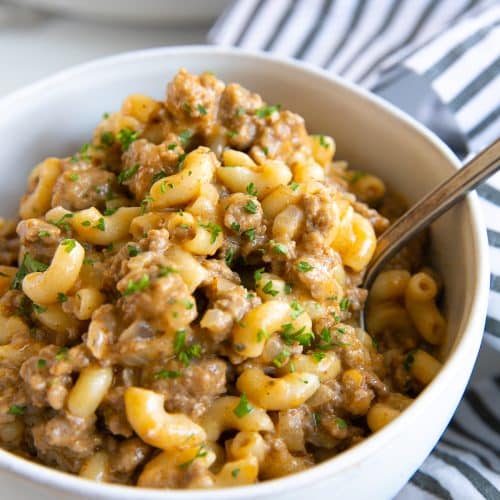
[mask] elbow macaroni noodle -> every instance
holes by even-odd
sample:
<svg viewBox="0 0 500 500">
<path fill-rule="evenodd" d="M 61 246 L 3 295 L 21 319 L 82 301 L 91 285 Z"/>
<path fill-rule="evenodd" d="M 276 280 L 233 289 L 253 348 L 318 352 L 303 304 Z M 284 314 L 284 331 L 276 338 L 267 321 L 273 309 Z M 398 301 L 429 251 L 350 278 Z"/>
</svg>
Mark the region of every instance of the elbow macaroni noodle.
<svg viewBox="0 0 500 500">
<path fill-rule="evenodd" d="M 422 259 L 422 247 L 408 247 L 378 276 L 368 293 L 358 287 L 381 234 L 400 207 L 398 200 L 375 175 L 350 169 L 346 162 L 335 160 L 336 144 L 330 136 L 308 134 L 301 117 L 271 105 L 235 84 L 226 85 L 208 72 L 197 77 L 181 70 L 169 85 L 165 102 L 137 93 L 126 98 L 119 112 L 104 115 L 91 141 L 70 158 L 49 158 L 34 167 L 19 209 L 18 237 L 13 234 L 16 222 L 0 219 L 0 368 L 2 392 L 0 413 L 0 446 L 27 455 L 33 451 L 40 461 L 91 480 L 163 488 L 214 488 L 246 485 L 300 471 L 354 444 L 397 418 L 440 370 L 439 347 L 444 343 L 447 323 L 440 307 L 443 281 Z M 357 315 L 367 300 L 367 331 L 360 329 Z"/>
</svg>

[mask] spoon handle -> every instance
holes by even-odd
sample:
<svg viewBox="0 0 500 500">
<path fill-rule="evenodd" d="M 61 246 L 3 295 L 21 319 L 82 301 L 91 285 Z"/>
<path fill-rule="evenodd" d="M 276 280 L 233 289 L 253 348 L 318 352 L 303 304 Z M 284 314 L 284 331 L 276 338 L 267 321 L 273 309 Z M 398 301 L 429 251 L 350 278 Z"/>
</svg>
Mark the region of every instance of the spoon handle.
<svg viewBox="0 0 500 500">
<path fill-rule="evenodd" d="M 382 267 L 416 234 L 428 226 L 471 190 L 494 173 L 500 168 L 500 139 L 498 139 L 450 177 L 437 186 L 434 190 L 425 196 L 413 206 L 381 235 L 377 243 L 377 247 L 365 274 L 362 287 L 369 288 Z"/>
</svg>

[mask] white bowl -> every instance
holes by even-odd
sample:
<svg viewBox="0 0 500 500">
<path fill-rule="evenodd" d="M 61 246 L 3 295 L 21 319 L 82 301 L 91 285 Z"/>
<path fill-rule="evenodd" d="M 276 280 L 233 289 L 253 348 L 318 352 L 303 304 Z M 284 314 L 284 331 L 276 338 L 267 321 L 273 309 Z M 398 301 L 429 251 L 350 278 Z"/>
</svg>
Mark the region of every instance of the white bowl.
<svg viewBox="0 0 500 500">
<path fill-rule="evenodd" d="M 236 81 L 261 94 L 269 103 L 280 103 L 304 116 L 310 131 L 328 133 L 336 138 L 339 157 L 348 159 L 354 167 L 373 171 L 413 202 L 457 168 L 458 160 L 437 138 L 410 118 L 383 101 L 356 87 L 317 69 L 291 61 L 284 61 L 264 55 L 214 47 L 179 47 L 135 52 L 105 59 L 68 70 L 0 100 L 0 179 L 0 215 L 15 213 L 29 170 L 46 155 L 67 155 L 87 140 L 103 112 L 115 110 L 128 93 L 143 92 L 161 99 L 165 94 L 165 84 L 181 66 L 192 72 L 213 71 L 225 81 Z M 0 478 L 5 498 L 76 498 L 153 500 L 160 499 L 278 499 L 330 498 L 333 491 L 337 498 L 390 498 L 402 487 L 427 456 L 446 427 L 463 393 L 479 348 L 486 311 L 488 285 L 487 242 L 475 196 L 469 196 L 465 202 L 452 209 L 433 226 L 433 258 L 446 284 L 446 304 L 450 341 L 446 347 L 447 361 L 437 377 L 396 421 L 359 445 L 305 472 L 251 486 L 222 490 L 195 491 L 151 490 L 89 482 L 22 459 L 0 449 Z"/>
</svg>

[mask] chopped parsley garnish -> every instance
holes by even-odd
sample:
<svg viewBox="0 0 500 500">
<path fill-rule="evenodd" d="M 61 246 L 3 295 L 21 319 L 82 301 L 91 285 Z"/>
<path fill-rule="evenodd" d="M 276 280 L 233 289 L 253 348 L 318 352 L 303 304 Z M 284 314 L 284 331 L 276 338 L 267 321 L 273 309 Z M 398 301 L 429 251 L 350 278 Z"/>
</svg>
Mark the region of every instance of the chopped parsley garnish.
<svg viewBox="0 0 500 500">
<path fill-rule="evenodd" d="M 121 184 L 122 184 L 131 178 L 136 174 L 139 169 L 140 165 L 138 164 L 133 165 L 133 166 L 121 171 L 117 178 L 117 181 Z"/>
<path fill-rule="evenodd" d="M 45 367 L 47 363 L 45 359 L 41 358 L 37 361 L 37 368 L 40 369 Z"/>
<path fill-rule="evenodd" d="M 305 347 L 309 347 L 314 339 L 314 335 L 313 332 L 305 332 L 305 326 L 299 329 L 294 331 L 293 324 L 289 323 L 282 325 L 282 331 L 281 336 L 284 341 L 286 345 L 292 345 L 296 342 Z"/>
<path fill-rule="evenodd" d="M 230 226 L 232 230 L 238 233 L 240 232 L 240 224 L 235 222 L 232 222 Z"/>
<path fill-rule="evenodd" d="M 157 379 L 171 379 L 178 378 L 182 375 L 180 371 L 167 370 L 163 369 L 154 374 L 154 378 Z"/>
<path fill-rule="evenodd" d="M 200 343 L 196 343 L 186 347 L 186 330 L 178 330 L 175 335 L 174 342 L 174 351 L 178 358 L 184 365 L 188 365 L 192 359 L 200 357 L 202 349 Z"/>
<path fill-rule="evenodd" d="M 190 130 L 188 129 L 179 133 L 179 135 L 180 141 L 183 146 L 187 145 L 193 134 L 194 133 Z"/>
<path fill-rule="evenodd" d="M 122 294 L 123 296 L 127 296 L 144 290 L 150 285 L 150 280 L 148 274 L 143 274 L 139 280 L 135 281 L 133 280 L 129 280 L 126 288 Z"/>
<path fill-rule="evenodd" d="M 101 231 L 105 231 L 105 221 L 103 217 L 99 218 L 97 223 L 92 227 Z"/>
<path fill-rule="evenodd" d="M 172 273 L 177 273 L 178 271 L 174 268 L 171 266 L 170 266 L 166 265 L 168 266 L 163 266 L 160 268 L 159 275 L 160 277 L 164 277 Z"/>
<path fill-rule="evenodd" d="M 262 288 L 262 291 L 265 293 L 270 295 L 274 297 L 279 294 L 279 291 L 274 289 L 273 290 L 273 285 L 272 281 L 268 281 Z"/>
<path fill-rule="evenodd" d="M 295 191 L 299 188 L 299 184 L 295 181 L 291 183 L 290 186 L 293 191 Z"/>
<path fill-rule="evenodd" d="M 59 220 L 55 221 L 48 221 L 52 224 L 66 231 L 70 231 L 70 225 L 68 221 L 68 219 L 72 218 L 74 214 L 70 213 L 65 213 Z"/>
<path fill-rule="evenodd" d="M 256 241 L 255 240 L 256 234 L 256 229 L 254 228 L 250 228 L 242 233 L 246 238 L 252 242 Z"/>
<path fill-rule="evenodd" d="M 254 183 L 252 182 L 246 186 L 246 193 L 252 196 L 257 196 L 258 194 L 258 192 Z"/>
<path fill-rule="evenodd" d="M 281 105 L 276 105 L 263 107 L 259 109 L 255 112 L 255 115 L 261 118 L 265 118 L 270 116 L 274 113 L 279 111 L 281 107 Z"/>
<path fill-rule="evenodd" d="M 141 251 L 138 247 L 129 244 L 127 247 L 128 254 L 130 257 L 134 257 L 141 253 Z"/>
<path fill-rule="evenodd" d="M 188 467 L 198 458 L 202 458 L 206 456 L 207 456 L 208 452 L 209 451 L 205 450 L 205 446 L 206 445 L 202 444 L 193 458 L 183 463 L 179 464 L 178 468 L 184 469 Z"/>
<path fill-rule="evenodd" d="M 266 272 L 264 268 L 260 268 L 254 271 L 254 278 L 255 282 L 256 282 L 260 281 L 262 277 L 262 273 Z"/>
<path fill-rule="evenodd" d="M 237 406 L 233 409 L 233 413 L 239 418 L 242 418 L 252 412 L 254 408 L 249 402 L 245 393 L 242 393 L 240 400 Z"/>
<path fill-rule="evenodd" d="M 76 246 L 76 241 L 73 239 L 66 239 L 61 242 L 61 244 L 64 248 L 65 247 L 66 254 L 67 253 L 71 253 L 71 252 Z"/>
<path fill-rule="evenodd" d="M 69 347 L 63 347 L 56 353 L 55 358 L 55 359 L 59 361 L 67 358 L 69 349 L 67 348 Z"/>
<path fill-rule="evenodd" d="M 321 331 L 319 335 L 321 340 L 326 343 L 330 343 L 332 339 L 332 335 L 329 329 L 325 327 L 321 330 Z"/>
<path fill-rule="evenodd" d="M 61 292 L 60 291 L 57 295 L 57 299 L 59 303 L 63 303 L 68 301 L 68 296 L 65 294 Z"/>
<path fill-rule="evenodd" d="M 288 295 L 293 291 L 293 284 L 286 282 L 284 286 L 284 293 Z"/>
<path fill-rule="evenodd" d="M 235 116 L 244 116 L 242 115 L 246 114 L 246 112 L 245 108 L 241 107 L 238 107 L 235 114 L 237 115 Z"/>
<path fill-rule="evenodd" d="M 47 308 L 35 303 L 33 303 L 32 306 L 36 313 L 43 313 L 47 311 Z"/>
<path fill-rule="evenodd" d="M 414 356 L 416 351 L 415 350 L 411 350 L 407 355 L 403 364 L 403 368 L 404 367 L 406 371 L 410 371 L 411 367 L 413 364 L 415 359 Z"/>
<path fill-rule="evenodd" d="M 174 150 L 177 146 L 177 144 L 175 143 L 170 143 L 169 145 L 168 143 L 167 150 Z"/>
<path fill-rule="evenodd" d="M 339 429 L 343 429 L 341 430 L 347 429 L 348 425 L 346 421 L 342 419 L 337 417 L 335 420 L 336 423 Z"/>
<path fill-rule="evenodd" d="M 312 418 L 313 424 L 315 427 L 319 426 L 319 425 L 321 422 L 321 414 L 317 412 L 313 412 L 312 414 Z"/>
<path fill-rule="evenodd" d="M 121 129 L 118 133 L 118 140 L 120 143 L 122 147 L 123 151 L 127 151 L 132 142 L 136 141 L 138 138 L 138 134 L 137 132 L 127 128 L 123 128 L 125 129 Z"/>
<path fill-rule="evenodd" d="M 114 134 L 112 132 L 108 131 L 101 133 L 101 143 L 109 147 L 110 146 L 114 144 L 115 140 Z"/>
<path fill-rule="evenodd" d="M 84 264 L 92 265 L 93 267 L 94 261 L 90 258 L 85 258 L 83 261 Z"/>
<path fill-rule="evenodd" d="M 324 135 L 319 135 L 318 138 L 319 138 L 319 142 L 320 146 L 326 149 L 328 149 L 330 145 L 329 143 L 326 139 Z"/>
<path fill-rule="evenodd" d="M 14 404 L 10 406 L 8 410 L 8 414 L 16 416 L 20 416 L 24 415 L 26 408 L 25 406 L 17 405 L 18 404 Z"/>
<path fill-rule="evenodd" d="M 355 171 L 352 176 L 349 180 L 349 183 L 353 184 L 354 183 L 355 183 L 360 179 L 367 175 L 365 172 L 359 171 Z"/>
<path fill-rule="evenodd" d="M 189 310 L 193 309 L 194 305 L 194 303 L 193 302 L 186 299 L 182 301 L 183 304 L 186 309 Z"/>
<path fill-rule="evenodd" d="M 225 261 L 228 266 L 231 266 L 232 263 L 234 258 L 235 250 L 233 247 L 230 247 L 226 252 L 225 257 Z"/>
<path fill-rule="evenodd" d="M 141 202 L 141 215 L 145 214 L 147 210 L 149 204 L 153 202 L 154 200 L 154 198 L 150 196 L 146 196 Z"/>
<path fill-rule="evenodd" d="M 50 235 L 49 231 L 45 230 L 41 230 L 40 232 L 39 230 L 38 237 L 41 238 L 42 238 L 50 236 Z"/>
<path fill-rule="evenodd" d="M 237 136 L 240 133 L 237 131 L 232 130 L 234 131 L 227 131 L 226 134 L 229 138 L 233 138 Z"/>
<path fill-rule="evenodd" d="M 198 104 L 197 107 L 197 111 L 198 111 L 200 115 L 207 115 L 207 108 L 204 106 L 200 104 Z"/>
<path fill-rule="evenodd" d="M 75 173 L 71 173 L 73 174 L 70 174 L 69 179 L 73 182 L 78 181 L 80 177 L 79 174 Z"/>
<path fill-rule="evenodd" d="M 314 352 L 313 354 L 312 352 L 312 357 L 315 362 L 318 363 L 325 357 L 325 353 L 323 352 Z"/>
<path fill-rule="evenodd" d="M 222 228 L 217 224 L 212 222 L 206 223 L 208 224 L 199 223 L 200 227 L 201 227 L 207 230 L 211 235 L 210 243 L 215 243 L 218 237 L 222 232 Z"/>
<path fill-rule="evenodd" d="M 244 207 L 244 210 L 249 213 L 252 214 L 256 214 L 257 212 L 258 207 L 257 206 L 252 200 L 248 200 L 248 201 Z"/>
<path fill-rule="evenodd" d="M 297 265 L 297 270 L 300 272 L 308 272 L 312 270 L 313 268 L 313 266 L 307 262 L 305 261 L 300 261 Z"/>
<path fill-rule="evenodd" d="M 177 171 L 180 170 L 181 167 L 183 162 L 187 155 L 187 153 L 183 153 L 178 156 L 177 164 L 176 167 Z"/>
<path fill-rule="evenodd" d="M 27 252 L 24 257 L 21 265 L 15 275 L 11 285 L 11 289 L 21 289 L 21 285 L 23 280 L 26 275 L 35 272 L 43 272 L 49 267 L 46 264 L 36 260 Z"/>
<path fill-rule="evenodd" d="M 104 112 L 102 116 L 103 119 L 108 119 L 110 115 L 108 112 Z"/>
<path fill-rule="evenodd" d="M 267 155 L 268 157 L 269 152 L 268 148 L 264 146 L 261 147 L 262 150 L 266 157 Z"/>
<path fill-rule="evenodd" d="M 273 358 L 273 363 L 276 367 L 280 368 L 285 365 L 289 358 L 291 353 L 287 349 L 283 349 L 280 353 Z"/>
<path fill-rule="evenodd" d="M 274 253 L 279 254 L 286 255 L 288 252 L 288 250 L 286 246 L 282 244 L 275 244 L 273 247 L 273 249 Z"/>
<path fill-rule="evenodd" d="M 292 319 L 296 319 L 297 318 L 304 312 L 304 308 L 302 306 L 298 301 L 295 300 L 290 303 L 290 306 L 293 311 L 291 317 L 292 315 Z"/>
<path fill-rule="evenodd" d="M 104 211 L 103 215 L 106 216 L 110 216 L 117 212 L 117 211 L 119 207 L 115 207 L 113 208 L 108 208 Z"/>
<path fill-rule="evenodd" d="M 351 302 L 348 298 L 344 297 L 341 301 L 339 305 L 341 311 L 344 312 L 348 311 L 348 310 L 350 306 Z"/>
<path fill-rule="evenodd" d="M 166 177 L 166 173 L 164 171 L 160 170 L 153 175 L 151 183 L 153 184 L 159 180 L 165 177 Z"/>
<path fill-rule="evenodd" d="M 260 342 L 265 339 L 269 339 L 270 336 L 268 332 L 263 328 L 262 328 L 258 330 L 257 335 L 257 341 Z"/>
<path fill-rule="evenodd" d="M 233 478 L 237 478 L 238 474 L 239 476 L 240 469 L 238 468 L 236 468 L 231 471 L 231 475 Z"/>
</svg>

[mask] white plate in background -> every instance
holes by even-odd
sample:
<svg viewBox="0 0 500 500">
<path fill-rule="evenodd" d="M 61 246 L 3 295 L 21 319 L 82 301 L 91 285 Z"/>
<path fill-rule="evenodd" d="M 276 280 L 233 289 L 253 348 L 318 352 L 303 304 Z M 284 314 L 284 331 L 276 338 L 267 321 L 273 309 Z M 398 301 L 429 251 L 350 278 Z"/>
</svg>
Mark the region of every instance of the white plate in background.
<svg viewBox="0 0 500 500">
<path fill-rule="evenodd" d="M 231 2 L 230 0 L 93 0 L 11 0 L 12 4 L 22 5 L 55 12 L 109 21 L 148 24 L 158 24 L 162 23 L 175 24 L 192 24 L 205 22 L 216 19 Z"/>
</svg>

